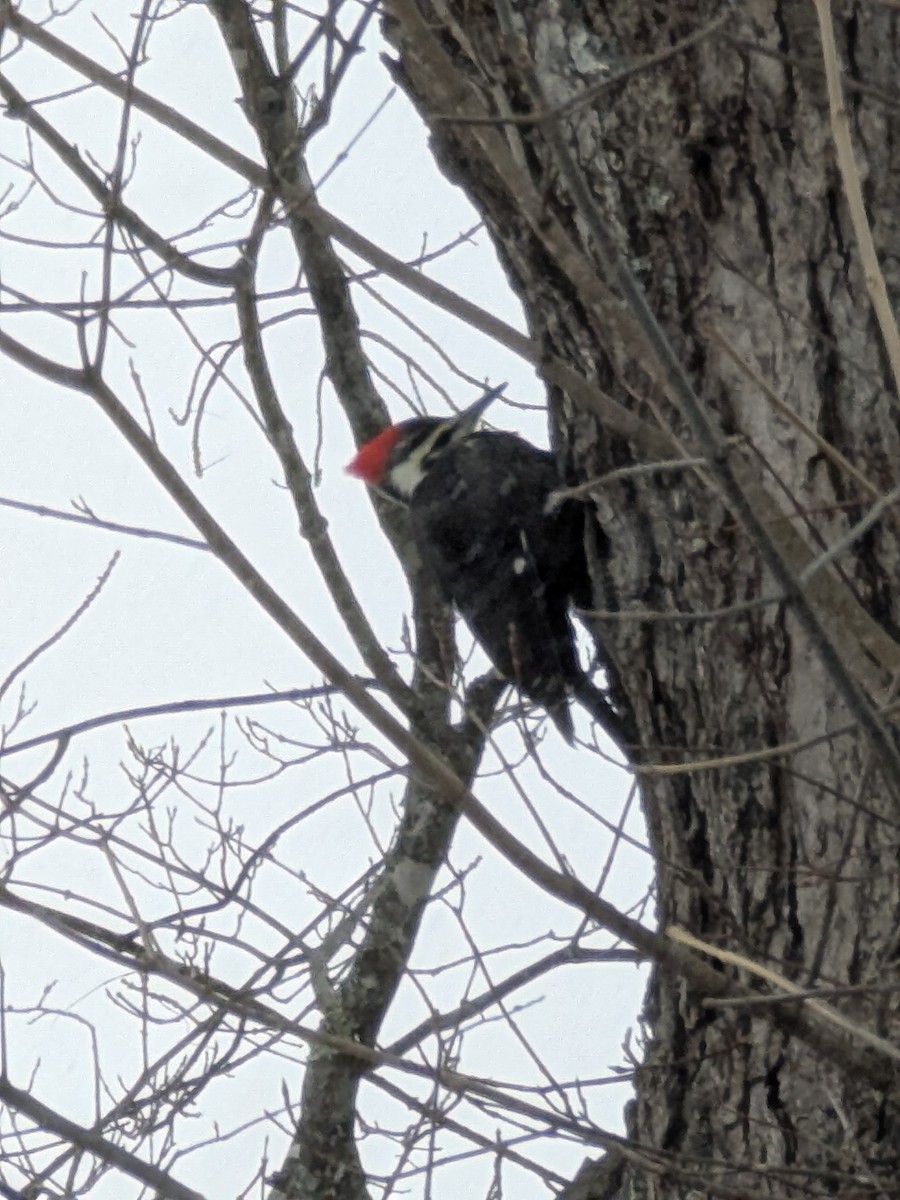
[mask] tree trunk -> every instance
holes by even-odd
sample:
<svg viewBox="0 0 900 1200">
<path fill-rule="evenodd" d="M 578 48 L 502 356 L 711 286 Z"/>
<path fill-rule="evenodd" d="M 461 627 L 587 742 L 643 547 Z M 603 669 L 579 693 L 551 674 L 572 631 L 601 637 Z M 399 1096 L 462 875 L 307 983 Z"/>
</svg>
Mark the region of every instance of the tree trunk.
<svg viewBox="0 0 900 1200">
<path fill-rule="evenodd" d="M 689 764 L 743 754 L 742 761 L 643 777 L 643 798 L 657 859 L 659 920 L 762 965 L 802 987 L 865 986 L 827 1001 L 870 1032 L 896 1039 L 897 934 L 899 798 L 890 783 L 890 734 L 881 748 L 839 672 L 721 487 L 731 470 L 796 578 L 806 560 L 840 539 L 896 482 L 900 457 L 894 381 L 873 309 L 834 149 L 816 6 L 803 3 L 571 3 L 392 0 L 385 26 L 399 56 L 395 71 L 430 126 L 440 163 L 480 206 L 520 297 L 546 369 L 561 461 L 580 478 L 707 453 L 626 313 L 588 211 L 611 231 L 718 433 L 729 439 L 722 461 L 622 473 L 591 494 L 598 527 L 595 584 L 595 627 L 636 723 L 635 765 Z M 821 1062 L 790 1029 L 783 1003 L 717 1009 L 660 973 L 651 981 L 645 1014 L 648 1036 L 629 1133 L 654 1159 L 626 1164 L 625 1194 L 668 1197 L 733 1189 L 771 1195 L 898 1195 L 898 1096 Z M 833 16 L 856 160 L 888 293 L 896 295 L 899 198 L 896 141 L 900 13 L 889 5 L 837 3 Z M 870 715 L 889 700 L 896 669 L 898 523 L 891 509 L 805 583 L 805 591 Z M 557 109 L 591 89 L 596 93 L 559 120 L 475 125 L 473 116 L 507 117 Z M 575 193 L 553 138 L 561 134 L 590 193 L 588 206 Z M 594 385 L 592 396 L 561 384 L 569 368 Z M 632 432 L 623 409 L 643 419 Z"/>
</svg>

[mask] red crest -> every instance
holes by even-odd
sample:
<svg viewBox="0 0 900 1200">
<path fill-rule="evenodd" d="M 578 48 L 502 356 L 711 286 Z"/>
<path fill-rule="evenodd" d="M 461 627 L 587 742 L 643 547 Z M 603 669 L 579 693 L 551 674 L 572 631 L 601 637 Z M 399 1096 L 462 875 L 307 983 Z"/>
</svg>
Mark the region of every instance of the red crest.
<svg viewBox="0 0 900 1200">
<path fill-rule="evenodd" d="M 371 485 L 377 485 L 383 479 L 390 455 L 397 443 L 399 435 L 397 427 L 393 425 L 387 428 L 363 445 L 352 460 L 346 465 L 346 471 Z"/>
</svg>

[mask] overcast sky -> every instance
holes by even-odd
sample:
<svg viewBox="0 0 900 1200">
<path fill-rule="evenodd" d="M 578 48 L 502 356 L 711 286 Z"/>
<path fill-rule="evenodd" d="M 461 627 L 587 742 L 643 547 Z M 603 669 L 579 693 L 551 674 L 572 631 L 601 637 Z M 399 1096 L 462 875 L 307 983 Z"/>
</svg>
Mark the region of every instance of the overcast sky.
<svg viewBox="0 0 900 1200">
<path fill-rule="evenodd" d="M 0 702 L 0 720 L 10 725 L 25 690 L 33 711 L 8 739 L 14 743 L 84 718 L 135 706 L 306 686 L 321 680 L 213 557 L 200 549 L 133 538 L 0 508 L 0 680 L 75 611 L 117 552 L 120 556 L 104 589 L 66 637 L 20 672 Z M 181 424 L 195 375 L 208 383 L 210 368 L 170 314 L 134 307 L 117 315 L 107 377 L 136 414 L 141 411 L 130 370 L 138 371 L 160 442 L 206 504 L 309 625 L 354 670 L 363 670 L 301 539 L 275 460 L 241 401 L 249 389 L 237 354 L 209 393 L 197 440 L 204 471 L 197 475 L 192 452 L 193 419 Z M 422 125 L 378 58 L 384 48 L 374 28 L 338 99 L 328 132 L 314 142 L 310 156 L 315 178 L 323 177 L 383 100 L 384 108 L 321 187 L 320 201 L 349 224 L 403 260 L 448 242 L 477 224 L 477 214 L 434 168 Z M 101 1057 L 114 1092 L 117 1073 L 128 1080 L 141 1062 L 128 1015 L 105 997 L 121 993 L 118 968 L 79 954 L 61 939 L 8 912 L 0 925 L 0 957 L 9 1008 L 29 1009 L 53 980 L 53 1016 L 10 1015 L 6 1042 L 11 1077 L 66 1114 L 87 1123 L 97 1115 L 89 1021 L 101 1026 Z M 89 399 L 42 382 L 0 358 L 0 496 L 68 511 L 81 499 L 103 519 L 197 536 Z M 77 739 L 41 795 L 50 806 L 113 813 L 129 803 L 127 734 L 148 748 L 176 739 L 187 751 L 215 732 L 193 765 L 198 787 L 189 799 L 172 789 L 160 800 L 159 820 L 172 819 L 186 853 L 201 856 L 209 836 L 198 805 L 204 779 L 213 793 L 222 756 L 233 752 L 232 781 L 256 779 L 262 769 L 233 722 L 212 715 L 139 721 Z M 354 291 L 373 363 L 407 396 L 412 394 L 406 365 L 380 338 L 410 354 L 463 405 L 478 391 L 452 375 L 441 351 L 468 376 L 493 383 L 506 379 L 513 405 L 495 406 L 492 421 L 546 441 L 545 395 L 528 365 L 389 281 L 378 280 L 377 291 L 435 339 L 432 348 L 358 288 Z M 638 1010 L 643 984 L 635 967 L 601 967 L 560 971 L 517 996 L 519 1026 L 557 1079 L 605 1077 Z M 367 871 L 392 832 L 402 780 L 378 790 L 370 813 L 343 801 L 327 806 L 281 847 L 282 870 L 260 878 L 258 898 L 293 929 L 316 915 L 318 889 L 334 896 Z M 321 390 L 321 479 L 316 494 L 340 555 L 384 644 L 401 652 L 408 597 L 403 580 L 375 524 L 363 486 L 342 473 L 353 443 L 328 383 Z M 254 158 L 258 155 L 218 33 L 201 5 L 159 24 L 138 84 Z M 488 960 L 498 979 L 535 957 L 534 938 L 571 935 L 578 921 L 502 862 L 464 822 L 453 845 L 453 869 L 465 872 L 466 919 L 482 950 L 518 946 Z M 85 270 L 89 299 L 99 287 L 96 218 L 62 210 L 54 197 L 33 191 L 0 225 L 1 282 L 49 302 L 77 300 Z M 587 808 L 617 822 L 630 779 L 594 754 L 567 749 L 549 729 L 543 751 L 550 771 L 587 806 L 566 803 L 526 763 L 516 775 L 566 863 L 590 886 L 596 883 L 612 840 Z M 210 210 L 241 192 L 240 180 L 137 114 L 140 143 L 126 201 L 167 237 L 195 226 Z M 276 383 L 309 466 L 320 434 L 317 399 L 323 355 L 315 319 L 301 310 L 266 334 Z M 123 907 L 117 882 L 99 850 L 60 842 L 18 865 L 12 881 L 32 898 L 64 908 L 68 891 L 94 897 L 84 916 L 101 921 L 100 903 Z M 250 841 L 260 841 L 293 811 L 343 783 L 343 764 L 326 755 L 253 788 L 234 786 L 223 809 Z M 299 1074 L 291 1062 L 261 1056 L 238 1075 L 238 1091 L 223 1080 L 210 1089 L 190 1129 L 191 1143 L 211 1135 L 213 1119 L 229 1130 L 281 1106 L 281 1079 L 296 1094 Z M 211 1197 L 232 1195 L 247 1184 L 268 1136 L 270 1167 L 277 1166 L 288 1143 L 271 1123 L 260 1122 L 226 1142 L 183 1158 L 173 1174 Z M 520 328 L 522 316 L 483 231 L 427 267 L 429 274 Z M 41 108 L 87 154 L 108 167 L 118 136 L 119 107 L 97 92 L 54 101 Z M 468 1034 L 459 1069 L 539 1086 L 543 1070 L 502 1023 L 491 1023 Z M 53 31 L 115 70 L 122 61 L 92 14 L 130 43 L 130 6 L 97 0 L 52 23 Z M 458 1003 L 466 969 L 421 976 L 400 994 L 381 1039 L 385 1045 L 427 1014 L 418 987 L 441 1009 Z M 477 793 L 522 840 L 549 857 L 548 842 L 517 790 L 497 778 L 497 759 L 489 754 Z M 413 965 L 431 971 L 471 953 L 449 902 L 428 912 Z M 73 327 L 53 316 L 0 315 L 10 333 L 63 362 L 78 363 Z M 50 95 L 81 80 L 29 47 L 8 63 L 10 76 L 27 96 Z M 629 908 L 648 887 L 648 860 L 638 849 L 622 845 L 604 894 Z M 435 1196 L 484 1195 L 491 1165 L 481 1154 L 435 1176 Z M 13 163 L 27 152 L 23 126 L 3 120 L 0 195 L 24 195 L 26 179 Z M 285 233 L 270 238 L 260 284 L 272 290 L 295 286 L 297 264 Z M 207 348 L 236 334 L 230 307 L 185 310 L 191 332 Z M 34 147 L 41 176 L 58 196 L 91 211 L 94 205 L 42 146 Z M 601 1125 L 617 1128 L 627 1088 L 591 1091 L 590 1112 Z M 301 714 L 285 709 L 253 714 L 281 734 L 304 740 L 312 728 Z M 570 1175 L 584 1156 L 581 1147 L 559 1143 L 527 1151 Z M 3 776 L 22 783 L 48 760 L 46 746 L 0 765 Z M 218 220 L 186 241 L 193 248 L 237 235 L 247 222 Z M 239 951 L 220 946 L 214 970 L 238 983 L 249 966 Z M 359 737 L 377 748 L 354 764 L 364 774 L 394 755 L 363 725 Z M 523 1200 L 548 1194 L 535 1178 L 510 1168 L 511 1194 Z M 392 1148 L 372 1137 L 364 1145 L 367 1164 L 389 1169 Z M 135 875 L 132 885 L 151 915 L 171 907 Z M 440 396 L 419 376 L 420 397 L 430 411 L 444 411 Z M 264 316 L 309 305 L 303 295 L 261 308 Z M 116 262 L 113 293 L 136 278 L 132 265 Z M 93 1189 L 97 1198 L 126 1196 L 121 1178 Z M 398 419 L 410 411 L 386 383 L 381 390 Z M 390 1125 L 391 1107 L 373 1097 L 365 1110 Z M 512 731 L 499 743 L 511 757 L 520 755 L 521 739 Z M 48 250 L 21 240 L 36 237 L 81 248 Z M 21 11 L 40 20 L 47 8 L 25 2 Z M 642 836 L 634 805 L 627 828 Z M 413 1177 L 407 1195 L 421 1195 L 422 1180 Z"/>
</svg>

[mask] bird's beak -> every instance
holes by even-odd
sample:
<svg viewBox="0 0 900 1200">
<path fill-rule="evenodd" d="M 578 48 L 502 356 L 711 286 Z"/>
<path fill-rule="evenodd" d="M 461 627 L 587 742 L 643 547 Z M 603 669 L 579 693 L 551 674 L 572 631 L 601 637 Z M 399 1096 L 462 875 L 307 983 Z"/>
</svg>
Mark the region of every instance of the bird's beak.
<svg viewBox="0 0 900 1200">
<path fill-rule="evenodd" d="M 454 423 L 460 431 L 471 432 L 488 406 L 504 391 L 507 384 L 504 382 L 485 393 L 481 398 L 461 413 Z"/>
</svg>

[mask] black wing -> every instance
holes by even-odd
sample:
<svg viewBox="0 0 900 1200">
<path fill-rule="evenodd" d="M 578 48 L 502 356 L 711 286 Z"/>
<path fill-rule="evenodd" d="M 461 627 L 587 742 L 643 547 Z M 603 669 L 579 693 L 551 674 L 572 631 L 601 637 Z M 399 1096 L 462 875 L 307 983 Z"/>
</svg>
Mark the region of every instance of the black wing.
<svg viewBox="0 0 900 1200">
<path fill-rule="evenodd" d="M 415 535 L 425 565 L 433 573 L 446 598 L 455 605 L 499 672 L 532 700 L 545 707 L 567 737 L 573 733 L 566 703 L 572 686 L 580 677 L 568 609 L 571 594 L 582 589 L 586 577 L 582 506 L 570 503 L 545 513 L 547 498 L 561 484 L 553 457 L 511 434 L 482 432 L 453 447 L 436 462 L 414 494 L 410 506 Z"/>
</svg>

